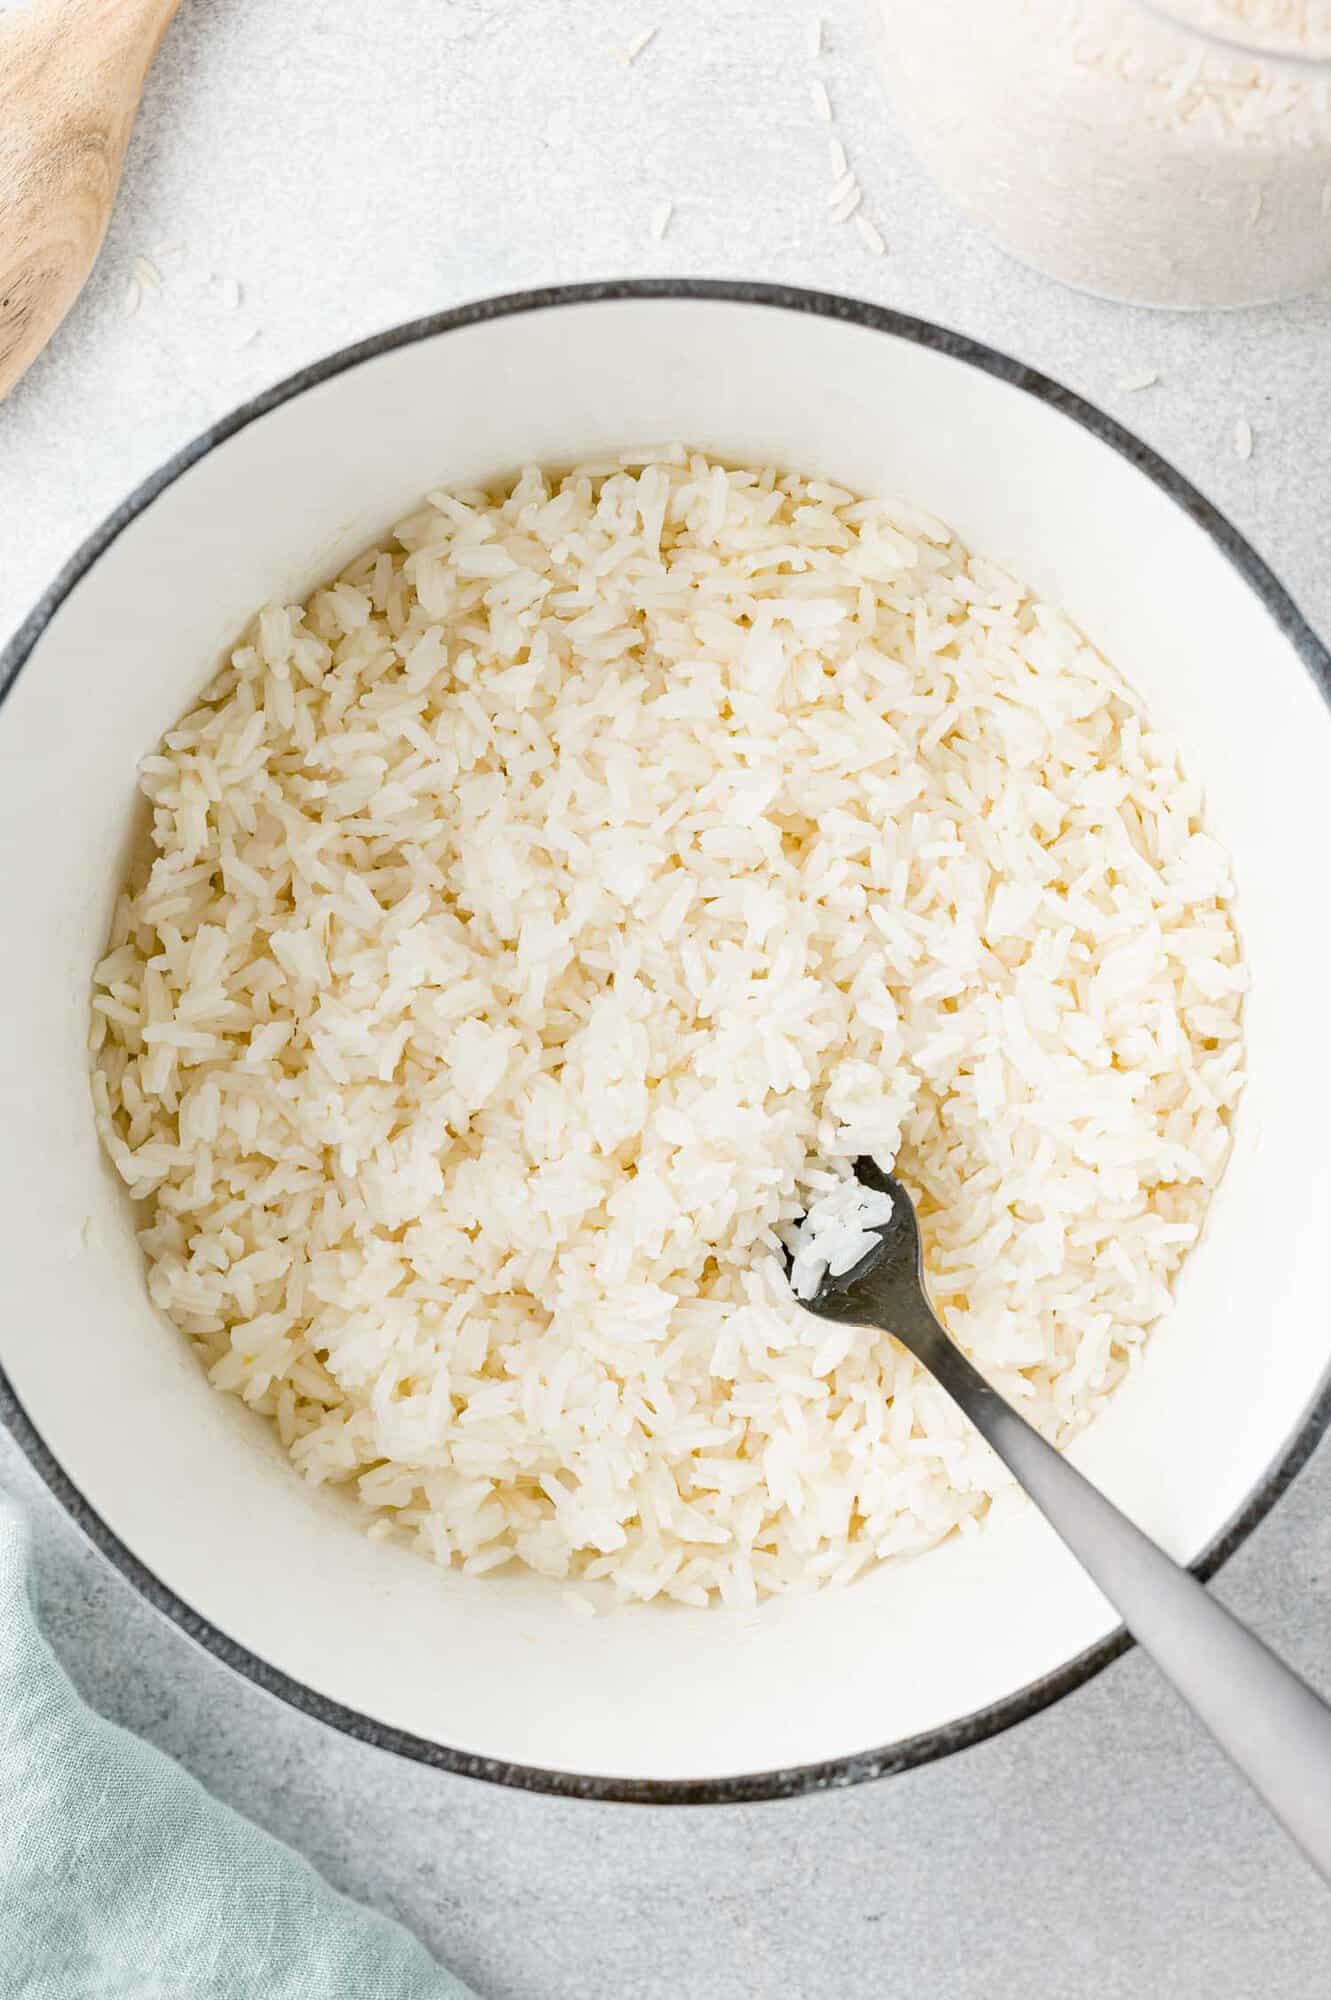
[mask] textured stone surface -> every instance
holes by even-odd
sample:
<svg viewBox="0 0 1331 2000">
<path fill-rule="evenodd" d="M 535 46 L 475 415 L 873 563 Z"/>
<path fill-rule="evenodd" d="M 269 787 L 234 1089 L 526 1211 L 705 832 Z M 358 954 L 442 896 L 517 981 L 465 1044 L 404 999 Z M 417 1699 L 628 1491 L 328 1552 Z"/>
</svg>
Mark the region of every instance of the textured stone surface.
<svg viewBox="0 0 1331 2000">
<path fill-rule="evenodd" d="M 0 415 L 0 633 L 12 626 L 82 535 L 166 454 L 253 389 L 380 325 L 481 294 L 554 280 L 645 273 L 761 276 L 856 293 L 962 327 L 1050 371 L 1127 420 L 1219 502 L 1255 541 L 1324 632 L 1330 632 L 1331 300 L 1226 316 L 1157 316 L 1077 297 L 1009 263 L 948 209 L 903 153 L 871 74 L 857 0 L 828 0 L 824 79 L 890 254 L 880 261 L 827 220 L 827 134 L 809 103 L 808 12 L 786 0 L 559 0 L 188 0 L 150 86 L 105 256 L 75 315 Z M 180 1758 L 216 1791 L 306 1852 L 338 1886 L 402 1918 L 491 2000 L 605 2000 L 687 1994 L 690 2000 L 880 2000 L 906 1992 L 954 2000 L 1320 1998 L 1331 1944 L 1331 1902 L 1138 1655 L 1044 1716 L 966 1755 L 887 1784 L 816 1801 L 709 1812 L 587 1807 L 505 1793 L 416 1769 L 320 1729 L 236 1680 L 164 1624 L 79 1540 L 8 1442 L 0 1439 L 0 1478 L 29 1501 L 39 1529 L 41 1604 L 48 1632 L 89 1699 Z M 1219 1593 L 1324 1685 L 1331 1685 L 1331 1451 L 1324 1450 L 1223 1575 Z M 136 256 L 159 261 L 165 280 L 132 317 L 123 308 Z M 630 68 L 615 53 L 655 20 L 659 35 Z M 1250 463 L 1232 449 L 1238 417 L 1256 434 Z M 1149 368 L 1161 383 L 1134 396 L 1116 383 Z M 652 238 L 652 213 L 676 203 L 666 240 Z"/>
</svg>

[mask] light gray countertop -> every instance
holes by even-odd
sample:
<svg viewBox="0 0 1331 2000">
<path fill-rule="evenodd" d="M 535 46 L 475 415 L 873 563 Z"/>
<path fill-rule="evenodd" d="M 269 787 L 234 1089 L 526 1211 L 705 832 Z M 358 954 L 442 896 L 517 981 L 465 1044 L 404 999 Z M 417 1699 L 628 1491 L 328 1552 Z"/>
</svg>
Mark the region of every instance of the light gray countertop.
<svg viewBox="0 0 1331 2000">
<path fill-rule="evenodd" d="M 643 273 L 765 277 L 858 294 L 955 325 L 1043 368 L 1119 415 L 1171 459 L 1249 534 L 1323 633 L 1331 633 L 1331 298 L 1226 316 L 1159 316 L 1078 297 L 1006 261 L 948 208 L 906 157 L 869 70 L 859 0 L 822 0 L 828 51 L 820 68 L 889 254 L 880 260 L 828 219 L 827 128 L 814 119 L 806 6 L 780 0 L 187 0 L 150 85 L 105 255 L 76 313 L 0 414 L 0 637 L 8 632 L 81 537 L 168 453 L 253 390 L 376 327 L 479 295 L 558 280 Z M 293 1714 L 193 1649 L 83 1544 L 7 1439 L 0 1439 L 0 1480 L 28 1501 L 39 1533 L 41 1614 L 67 1668 L 95 1705 L 176 1755 L 215 1791 L 305 1852 L 336 1885 L 403 1919 L 488 2000 L 601 2000 L 682 1994 L 698 2000 L 886 2000 L 897 1994 L 956 2000 L 1322 1999 L 1331 1961 L 1331 1901 L 1136 1653 L 1042 1717 L 949 1761 L 882 1784 L 804 1802 L 708 1811 L 595 1807 L 509 1793 L 402 1764 Z M 1219 1593 L 1322 1687 L 1331 1689 L 1331 1448 L 1325 1447 L 1220 1578 Z M 130 277 L 143 254 L 164 273 L 127 314 Z M 660 32 L 630 67 L 615 52 L 654 23 Z M 1159 386 L 1131 395 L 1118 381 L 1151 368 Z M 1233 450 L 1240 417 L 1256 436 L 1249 463 Z M 653 239 L 653 213 L 675 202 L 665 241 Z"/>
</svg>

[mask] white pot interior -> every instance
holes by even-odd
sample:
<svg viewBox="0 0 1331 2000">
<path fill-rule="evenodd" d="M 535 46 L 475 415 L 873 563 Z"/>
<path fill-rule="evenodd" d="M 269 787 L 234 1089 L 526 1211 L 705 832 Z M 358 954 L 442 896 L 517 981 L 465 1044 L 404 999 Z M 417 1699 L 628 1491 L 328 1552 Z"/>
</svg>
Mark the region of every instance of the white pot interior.
<svg viewBox="0 0 1331 2000">
<path fill-rule="evenodd" d="M 92 1130 L 84 1055 L 90 970 L 102 943 L 133 812 L 135 767 L 265 597 L 304 594 L 435 485 L 635 444 L 681 439 L 738 461 L 772 461 L 919 502 L 1067 609 L 1137 686 L 1207 786 L 1211 823 L 1236 858 L 1241 926 L 1254 980 L 1247 1016 L 1250 1076 L 1232 1162 L 1171 1318 L 1152 1339 L 1144 1365 L 1077 1449 L 1078 1462 L 1177 1556 L 1195 1558 L 1260 1486 L 1316 1395 L 1328 1361 L 1320 1248 L 1331 1200 L 1331 1072 L 1324 1037 L 1331 940 L 1317 917 L 1331 838 L 1331 720 L 1304 664 L 1250 584 L 1174 500 L 1112 448 L 1039 398 L 937 348 L 849 321 L 756 303 L 643 297 L 548 306 L 452 328 L 378 354 L 280 404 L 206 453 L 132 521 L 65 597 L 0 711 L 0 843 L 9 860 L 0 887 L 9 998 L 0 1058 L 0 1179 L 9 1230 L 0 1272 L 0 1359 L 26 1412 L 65 1473 L 130 1552 L 203 1619 L 287 1677 L 367 1717 L 458 1751 L 571 1773 L 672 1781 L 775 1771 L 893 1744 L 1003 1700 L 1064 1665 L 1112 1629 L 1112 1613 L 1026 1504 L 1002 1504 L 981 1536 L 872 1574 L 846 1591 L 771 1603 L 753 1618 L 652 1607 L 586 1620 L 551 1585 L 526 1575 L 464 1580 L 364 1537 L 356 1508 L 303 1486 L 262 1421 L 209 1387 L 181 1337 L 150 1308 L 129 1211 Z"/>
</svg>

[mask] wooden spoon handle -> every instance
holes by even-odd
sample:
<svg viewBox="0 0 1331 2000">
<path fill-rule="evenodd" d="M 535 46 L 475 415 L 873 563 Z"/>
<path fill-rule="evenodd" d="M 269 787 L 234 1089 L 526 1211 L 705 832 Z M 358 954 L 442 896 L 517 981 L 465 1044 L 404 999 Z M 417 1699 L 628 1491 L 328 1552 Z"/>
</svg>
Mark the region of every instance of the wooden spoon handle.
<svg viewBox="0 0 1331 2000">
<path fill-rule="evenodd" d="M 0 22 L 0 397 L 4 396 L 46 343 L 80 292 L 102 243 L 119 180 L 123 158 L 147 74 L 180 0 L 40 0 Z"/>
</svg>

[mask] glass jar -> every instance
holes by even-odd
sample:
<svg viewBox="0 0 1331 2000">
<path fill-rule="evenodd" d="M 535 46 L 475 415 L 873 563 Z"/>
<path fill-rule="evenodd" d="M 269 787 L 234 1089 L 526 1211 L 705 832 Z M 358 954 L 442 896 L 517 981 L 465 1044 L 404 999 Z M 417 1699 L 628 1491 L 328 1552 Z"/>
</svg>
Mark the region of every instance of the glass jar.
<svg viewBox="0 0 1331 2000">
<path fill-rule="evenodd" d="M 904 131 L 923 162 L 960 205 L 1016 257 L 1070 284 L 1109 297 L 1165 307 L 1235 306 L 1299 294 L 1331 277 L 1331 4 L 1326 0 L 1026 0 L 875 0 L 883 76 Z"/>
</svg>

